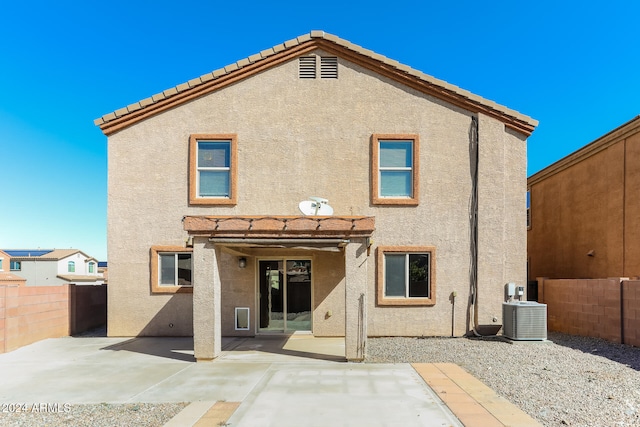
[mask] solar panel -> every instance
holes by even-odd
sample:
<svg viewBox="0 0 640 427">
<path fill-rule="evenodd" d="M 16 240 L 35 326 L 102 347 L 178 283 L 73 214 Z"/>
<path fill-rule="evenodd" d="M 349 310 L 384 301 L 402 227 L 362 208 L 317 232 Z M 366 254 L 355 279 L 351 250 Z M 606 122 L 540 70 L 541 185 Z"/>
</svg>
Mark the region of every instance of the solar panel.
<svg viewBox="0 0 640 427">
<path fill-rule="evenodd" d="M 54 250 L 48 249 L 34 249 L 32 250 L 26 249 L 22 250 L 2 250 L 7 254 L 12 257 L 38 257 L 49 253 Z"/>
</svg>

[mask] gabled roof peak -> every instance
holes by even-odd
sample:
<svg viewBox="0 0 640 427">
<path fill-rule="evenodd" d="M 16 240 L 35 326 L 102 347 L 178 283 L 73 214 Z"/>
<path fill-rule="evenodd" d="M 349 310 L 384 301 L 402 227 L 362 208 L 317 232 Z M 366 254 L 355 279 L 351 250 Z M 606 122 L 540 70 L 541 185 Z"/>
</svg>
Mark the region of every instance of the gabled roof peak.
<svg viewBox="0 0 640 427">
<path fill-rule="evenodd" d="M 473 112 L 482 112 L 503 121 L 508 127 L 529 135 L 539 123 L 534 119 L 429 75 L 321 30 L 313 31 L 267 49 L 219 69 L 188 81 L 98 118 L 93 122 L 108 136 L 139 121 L 185 102 L 210 93 L 238 80 L 270 67 L 317 49 L 321 49 L 354 62 L 429 94 Z"/>
</svg>

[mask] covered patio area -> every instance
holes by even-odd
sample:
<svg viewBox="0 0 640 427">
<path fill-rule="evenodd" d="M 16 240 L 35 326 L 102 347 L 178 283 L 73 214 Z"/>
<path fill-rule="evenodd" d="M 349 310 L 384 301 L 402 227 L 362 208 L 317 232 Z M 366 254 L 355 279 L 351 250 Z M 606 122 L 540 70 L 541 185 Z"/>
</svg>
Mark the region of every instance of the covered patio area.
<svg viewBox="0 0 640 427">
<path fill-rule="evenodd" d="M 289 356 L 306 352 L 297 347 L 304 341 L 304 334 L 288 334 L 294 330 L 303 330 L 311 336 L 339 337 L 344 348 L 332 356 L 350 361 L 361 361 L 365 359 L 368 262 L 375 222 L 374 217 L 258 216 L 188 216 L 183 219 L 184 228 L 189 234 L 193 252 L 193 284 L 194 357 L 199 361 L 212 360 L 223 355 L 223 336 L 247 337 L 272 333 L 277 328 L 281 336 L 272 340 L 266 348 L 287 352 Z M 237 346 L 250 352 L 251 340 Z M 309 317 L 301 322 L 299 314 L 306 311 Z M 239 324 L 238 309 L 244 314 Z M 330 293 L 331 304 L 324 303 Z M 305 290 L 296 293 L 295 288 Z M 330 258 L 327 253 L 336 254 Z"/>
</svg>

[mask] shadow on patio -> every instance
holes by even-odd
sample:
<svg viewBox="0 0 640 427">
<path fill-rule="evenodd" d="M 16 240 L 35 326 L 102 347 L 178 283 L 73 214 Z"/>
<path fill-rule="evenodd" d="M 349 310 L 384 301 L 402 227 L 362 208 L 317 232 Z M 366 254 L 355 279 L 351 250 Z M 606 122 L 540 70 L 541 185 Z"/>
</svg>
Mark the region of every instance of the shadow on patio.
<svg viewBox="0 0 640 427">
<path fill-rule="evenodd" d="M 345 355 L 344 338 L 319 338 L 308 335 L 292 334 L 294 335 L 278 335 L 254 337 L 222 337 L 222 354 L 216 361 L 276 362 L 319 360 L 334 362 L 346 362 Z M 135 337 L 125 341 L 101 348 L 102 350 L 125 351 L 155 356 L 175 360 L 195 363 L 193 337 Z"/>
<path fill-rule="evenodd" d="M 320 360 L 336 362 L 345 362 L 345 341 L 343 337 L 330 337 L 322 338 L 304 334 L 293 334 L 289 335 L 278 335 L 242 338 L 238 337 L 222 337 L 222 355 L 219 359 L 238 361 L 242 360 L 251 361 L 268 361 L 272 362 L 299 361 L 306 359 Z"/>
</svg>

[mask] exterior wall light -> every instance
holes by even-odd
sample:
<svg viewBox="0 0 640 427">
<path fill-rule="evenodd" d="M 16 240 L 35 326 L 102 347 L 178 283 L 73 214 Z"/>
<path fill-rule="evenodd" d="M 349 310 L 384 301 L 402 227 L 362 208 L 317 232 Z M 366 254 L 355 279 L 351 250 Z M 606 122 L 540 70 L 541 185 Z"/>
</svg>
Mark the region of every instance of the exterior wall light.
<svg viewBox="0 0 640 427">
<path fill-rule="evenodd" d="M 238 260 L 238 264 L 239 268 L 244 269 L 246 266 L 246 261 L 247 261 L 245 257 L 239 257 Z"/>
</svg>

